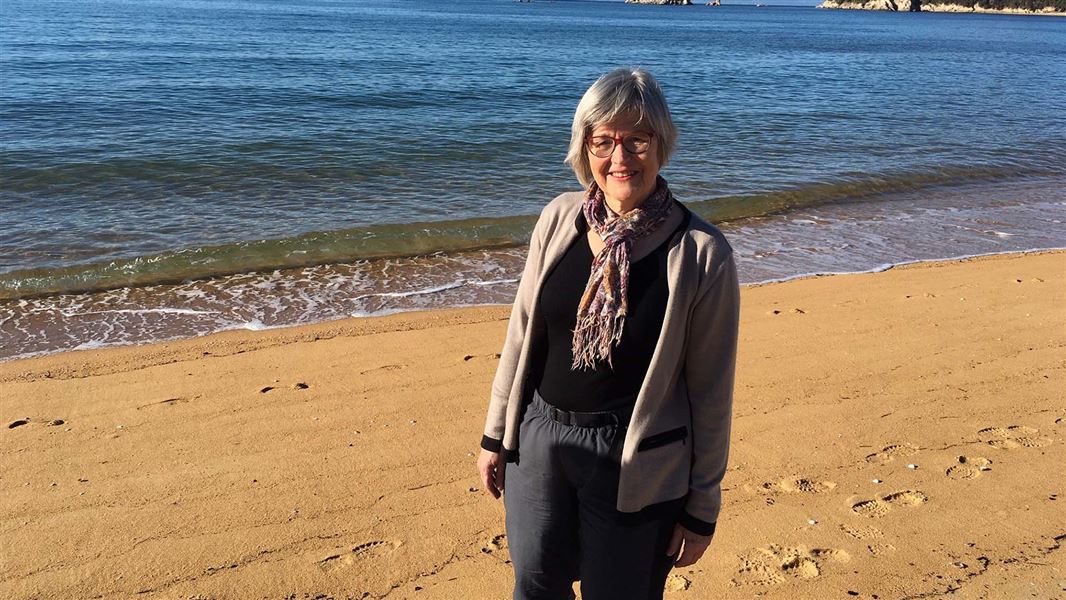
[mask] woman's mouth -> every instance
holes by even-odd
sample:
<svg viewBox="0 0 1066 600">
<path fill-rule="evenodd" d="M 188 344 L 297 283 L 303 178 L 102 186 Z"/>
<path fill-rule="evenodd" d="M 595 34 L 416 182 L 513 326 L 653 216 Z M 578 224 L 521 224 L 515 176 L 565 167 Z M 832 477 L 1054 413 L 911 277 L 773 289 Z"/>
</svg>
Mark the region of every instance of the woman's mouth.
<svg viewBox="0 0 1066 600">
<path fill-rule="evenodd" d="M 635 171 L 614 171 L 609 173 L 611 177 L 618 180 L 625 181 L 630 179 L 638 173 Z"/>
</svg>

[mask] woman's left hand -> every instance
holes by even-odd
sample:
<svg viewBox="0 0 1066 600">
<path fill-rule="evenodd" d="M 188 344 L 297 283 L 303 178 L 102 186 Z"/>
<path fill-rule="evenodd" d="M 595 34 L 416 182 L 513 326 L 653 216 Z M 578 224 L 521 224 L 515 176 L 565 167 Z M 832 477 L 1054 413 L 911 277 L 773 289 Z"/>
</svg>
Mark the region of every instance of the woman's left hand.
<svg viewBox="0 0 1066 600">
<path fill-rule="evenodd" d="M 685 567 L 696 563 L 702 556 L 711 543 L 713 535 L 705 536 L 691 532 L 679 524 L 675 524 L 673 535 L 668 550 L 668 555 L 677 555 L 680 550 L 682 552 L 673 566 L 677 567 Z M 682 551 L 682 540 L 684 543 Z"/>
</svg>

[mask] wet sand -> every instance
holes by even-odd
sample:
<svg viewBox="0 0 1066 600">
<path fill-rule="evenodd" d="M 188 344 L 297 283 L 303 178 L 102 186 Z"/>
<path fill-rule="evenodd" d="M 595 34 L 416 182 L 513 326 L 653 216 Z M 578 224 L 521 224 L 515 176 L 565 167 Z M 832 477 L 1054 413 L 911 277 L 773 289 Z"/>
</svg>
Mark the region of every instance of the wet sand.
<svg viewBox="0 0 1066 600">
<path fill-rule="evenodd" d="M 474 466 L 488 392 L 509 309 L 491 306 L 356 319 L 262 332 L 228 332 L 180 342 L 66 353 L 0 364 L 0 596 L 7 598 L 356 598 L 503 599 L 511 593 L 502 503 L 481 492 Z M 666 598 L 1060 598 L 1066 589 L 1066 252 L 1051 252 L 903 266 L 881 273 L 820 277 L 744 288 L 732 456 L 718 535 L 702 562 L 672 574 Z"/>
</svg>

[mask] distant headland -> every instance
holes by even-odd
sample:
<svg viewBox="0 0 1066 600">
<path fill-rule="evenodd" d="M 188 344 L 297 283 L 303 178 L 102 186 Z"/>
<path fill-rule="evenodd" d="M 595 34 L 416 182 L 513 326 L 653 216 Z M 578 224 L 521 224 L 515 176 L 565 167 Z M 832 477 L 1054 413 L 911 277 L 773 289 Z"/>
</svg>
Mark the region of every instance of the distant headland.
<svg viewBox="0 0 1066 600">
<path fill-rule="evenodd" d="M 1066 0 L 977 0 L 972 5 L 950 0 L 825 0 L 817 7 L 833 9 L 881 10 L 903 12 L 941 12 L 964 13 L 1021 14 L 1032 15 L 1066 15 Z"/>
</svg>

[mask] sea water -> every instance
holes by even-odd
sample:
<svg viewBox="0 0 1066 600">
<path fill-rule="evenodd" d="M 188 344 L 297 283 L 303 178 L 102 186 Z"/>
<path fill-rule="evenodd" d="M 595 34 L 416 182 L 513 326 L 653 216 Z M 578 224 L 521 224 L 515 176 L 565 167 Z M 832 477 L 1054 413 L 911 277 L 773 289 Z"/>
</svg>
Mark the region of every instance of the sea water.
<svg viewBox="0 0 1066 600">
<path fill-rule="evenodd" d="M 416 309 L 508 302 L 512 300 L 534 218 L 546 201 L 579 185 L 563 162 L 576 101 L 598 75 L 620 64 L 650 69 L 663 85 L 680 132 L 678 152 L 663 172 L 679 200 L 723 229 L 736 251 L 742 282 L 753 283 L 814 273 L 864 271 L 909 261 L 1066 246 L 1066 120 L 1066 19 L 1027 16 L 835 11 L 793 6 L 643 6 L 612 2 L 512 2 L 504 0 L 52 1 L 6 0 L 0 17 L 0 359 L 73 349 L 179 338 L 232 328 L 264 328 Z"/>
</svg>

